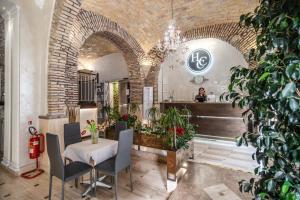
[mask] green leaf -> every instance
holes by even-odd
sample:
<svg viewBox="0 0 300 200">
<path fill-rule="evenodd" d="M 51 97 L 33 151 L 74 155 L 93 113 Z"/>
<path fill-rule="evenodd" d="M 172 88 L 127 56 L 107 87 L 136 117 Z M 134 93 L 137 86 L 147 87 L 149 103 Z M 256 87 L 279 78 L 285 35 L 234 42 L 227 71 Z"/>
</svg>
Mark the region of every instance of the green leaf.
<svg viewBox="0 0 300 200">
<path fill-rule="evenodd" d="M 292 97 L 289 101 L 289 106 L 293 112 L 297 111 L 299 108 L 299 106 L 298 101 L 293 98 Z"/>
<path fill-rule="evenodd" d="M 241 146 L 243 141 L 243 138 L 240 136 L 236 138 L 236 144 L 237 146 Z"/>
<path fill-rule="evenodd" d="M 280 24 L 280 28 L 282 29 L 286 29 L 288 26 L 288 22 L 286 20 L 282 20 Z"/>
<path fill-rule="evenodd" d="M 288 97 L 290 96 L 295 92 L 296 88 L 295 83 L 293 82 L 289 82 L 291 83 L 288 83 L 285 87 L 282 92 L 282 96 L 284 97 Z"/>
<path fill-rule="evenodd" d="M 268 181 L 267 190 L 271 192 L 273 191 L 275 187 L 275 183 L 273 179 L 272 179 Z"/>
<path fill-rule="evenodd" d="M 266 193 L 264 192 L 263 192 L 259 193 L 259 195 L 260 199 L 264 200 L 266 197 Z"/>
<path fill-rule="evenodd" d="M 259 79 L 259 81 L 262 81 L 266 79 L 270 74 L 269 72 L 266 72 L 262 75 L 261 76 Z"/>
<path fill-rule="evenodd" d="M 285 181 L 281 188 L 281 195 L 284 196 L 288 191 L 291 185 L 292 184 L 288 181 Z"/>
<path fill-rule="evenodd" d="M 276 173 L 274 177 L 276 178 L 274 179 L 280 179 L 284 176 L 284 172 L 280 171 L 276 172 Z"/>
</svg>

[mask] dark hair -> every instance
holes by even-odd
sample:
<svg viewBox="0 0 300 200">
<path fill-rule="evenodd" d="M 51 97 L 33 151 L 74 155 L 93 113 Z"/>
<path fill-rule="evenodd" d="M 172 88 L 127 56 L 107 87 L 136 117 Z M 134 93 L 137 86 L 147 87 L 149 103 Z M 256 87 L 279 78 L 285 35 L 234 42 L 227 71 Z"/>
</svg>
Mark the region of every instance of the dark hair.
<svg viewBox="0 0 300 200">
<path fill-rule="evenodd" d="M 205 91 L 204 87 L 200 87 L 199 90 L 200 91 L 202 89 Z"/>
</svg>

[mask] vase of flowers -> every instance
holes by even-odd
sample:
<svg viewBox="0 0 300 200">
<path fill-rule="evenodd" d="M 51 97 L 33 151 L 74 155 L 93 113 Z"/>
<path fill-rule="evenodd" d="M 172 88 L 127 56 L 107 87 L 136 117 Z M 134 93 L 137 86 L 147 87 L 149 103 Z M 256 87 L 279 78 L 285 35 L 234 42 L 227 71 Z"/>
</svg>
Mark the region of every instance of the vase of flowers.
<svg viewBox="0 0 300 200">
<path fill-rule="evenodd" d="M 87 124 L 88 124 L 85 129 L 86 130 L 88 130 L 91 134 L 91 138 L 92 144 L 96 144 L 98 143 L 99 133 L 100 125 L 96 125 L 98 124 L 93 120 L 87 120 Z"/>
</svg>

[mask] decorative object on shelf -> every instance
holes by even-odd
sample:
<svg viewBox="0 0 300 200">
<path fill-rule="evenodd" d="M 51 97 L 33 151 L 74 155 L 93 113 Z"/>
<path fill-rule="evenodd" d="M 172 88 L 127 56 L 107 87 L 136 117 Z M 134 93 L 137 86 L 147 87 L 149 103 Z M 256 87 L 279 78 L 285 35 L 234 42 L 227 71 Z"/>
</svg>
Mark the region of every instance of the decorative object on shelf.
<svg viewBox="0 0 300 200">
<path fill-rule="evenodd" d="M 174 90 L 172 90 L 169 94 L 169 99 L 168 97 L 169 102 L 173 102 L 174 98 Z"/>
<path fill-rule="evenodd" d="M 161 42 L 161 40 L 158 41 L 157 48 L 162 52 L 175 52 L 178 47 L 186 40 L 184 36 L 183 38 L 180 28 L 176 26 L 176 22 L 174 18 L 174 11 L 173 4 L 173 0 L 171 0 L 171 15 L 172 19 L 165 33 L 164 34 L 164 38 Z"/>
<path fill-rule="evenodd" d="M 190 82 L 194 83 L 195 84 L 199 85 L 209 80 L 210 79 L 208 79 L 201 75 L 196 75 L 198 76 L 194 76 L 192 80 Z"/>
<path fill-rule="evenodd" d="M 241 16 L 240 24 L 244 27 L 255 31 L 257 35 L 255 48 L 251 49 L 249 53 L 248 63 L 254 62 L 256 65 L 248 68 L 239 66 L 232 67 L 230 83 L 228 88 L 229 92 L 225 97 L 233 101 L 232 106 L 238 106 L 246 110 L 243 114 L 244 118 L 253 123 L 253 128 L 237 138 L 237 145 L 252 145 L 255 149 L 252 159 L 257 161 L 258 165 L 254 170 L 255 176 L 248 181 L 242 179 L 239 183 L 241 192 L 248 192 L 254 195 L 253 199 L 282 199 L 280 200 L 300 199 L 300 181 L 299 174 L 300 152 L 299 146 L 300 142 L 300 105 L 300 47 L 299 43 L 300 27 L 300 1 L 290 0 L 279 0 L 273 1 L 265 0 L 261 0 L 259 5 L 253 13 L 249 13 Z"/>
</svg>

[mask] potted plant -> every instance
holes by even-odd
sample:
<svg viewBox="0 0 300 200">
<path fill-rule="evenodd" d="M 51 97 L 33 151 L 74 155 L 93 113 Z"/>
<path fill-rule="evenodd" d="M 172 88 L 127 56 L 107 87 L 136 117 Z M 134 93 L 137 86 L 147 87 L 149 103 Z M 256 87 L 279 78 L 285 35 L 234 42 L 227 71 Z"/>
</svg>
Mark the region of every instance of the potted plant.
<svg viewBox="0 0 300 200">
<path fill-rule="evenodd" d="M 183 123 L 184 123 L 183 118 L 180 113 L 178 109 L 174 107 L 167 109 L 166 111 L 162 117 L 161 120 L 162 125 L 168 130 L 168 132 L 172 134 L 173 135 L 171 143 L 172 143 L 174 151 L 175 150 L 177 149 L 177 144 L 176 140 L 178 129 L 182 127 Z"/>
<path fill-rule="evenodd" d="M 239 189 L 243 192 L 251 192 L 255 197 L 255 199 L 300 199 L 300 177 L 299 173 L 300 153 L 300 111 L 299 107 L 300 101 L 300 0 L 261 0 L 259 6 L 255 9 L 254 13 L 249 13 L 240 17 L 240 25 L 252 28 L 257 34 L 256 42 L 257 46 L 255 49 L 251 49 L 249 55 L 249 63 L 256 63 L 256 67 L 245 68 L 238 66 L 231 69 L 232 74 L 229 87 L 229 94 L 225 97 L 232 100 L 233 104 L 246 109 L 243 115 L 249 120 L 254 122 L 255 130 L 246 132 L 241 136 L 237 138 L 237 145 L 246 145 L 250 144 L 256 148 L 256 152 L 251 157 L 257 161 L 258 165 L 254 170 L 257 177 L 253 178 L 249 181 L 241 180 Z"/>
</svg>

